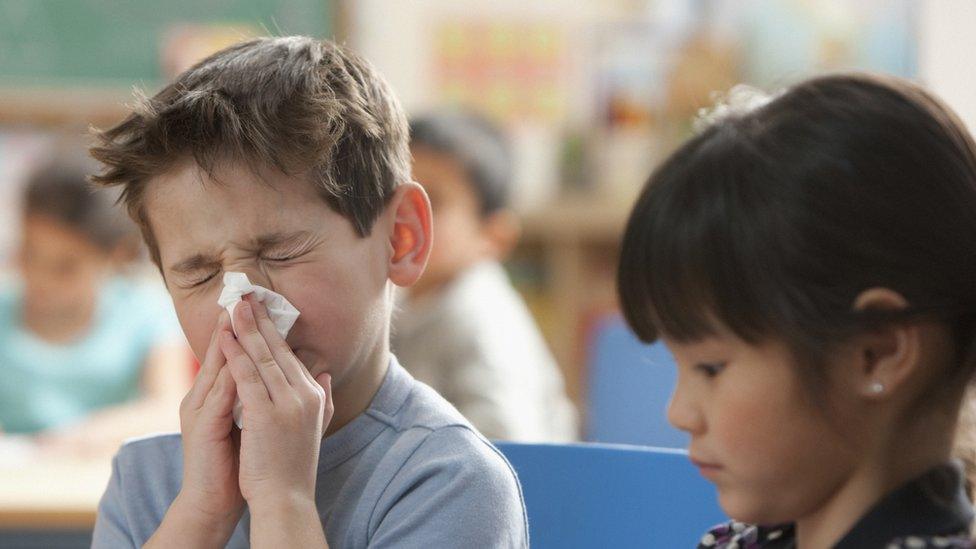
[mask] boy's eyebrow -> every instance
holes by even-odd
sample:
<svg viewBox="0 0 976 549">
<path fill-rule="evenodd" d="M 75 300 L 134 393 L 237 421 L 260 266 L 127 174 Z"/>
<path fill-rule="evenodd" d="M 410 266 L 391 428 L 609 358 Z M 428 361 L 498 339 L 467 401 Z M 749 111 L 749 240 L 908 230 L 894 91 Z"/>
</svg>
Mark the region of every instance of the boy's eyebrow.
<svg viewBox="0 0 976 549">
<path fill-rule="evenodd" d="M 190 273 L 219 264 L 219 263 L 214 257 L 201 254 L 196 254 L 175 264 L 170 267 L 170 271 L 177 273 Z"/>
</svg>

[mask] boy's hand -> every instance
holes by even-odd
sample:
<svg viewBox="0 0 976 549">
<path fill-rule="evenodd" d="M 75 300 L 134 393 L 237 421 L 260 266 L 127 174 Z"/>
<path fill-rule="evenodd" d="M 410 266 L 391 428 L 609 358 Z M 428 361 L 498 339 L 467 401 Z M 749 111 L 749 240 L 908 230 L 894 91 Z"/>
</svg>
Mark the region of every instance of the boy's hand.
<svg viewBox="0 0 976 549">
<path fill-rule="evenodd" d="M 219 343 L 243 405 L 239 478 L 241 492 L 254 513 L 265 507 L 302 506 L 314 508 L 316 476 L 321 439 L 334 411 L 331 393 L 331 378 L 326 372 L 314 379 L 276 330 L 264 307 L 250 295 L 234 309 L 238 337 L 225 333 Z"/>
<path fill-rule="evenodd" d="M 232 409 L 237 389 L 219 345 L 221 335 L 230 333 L 231 327 L 229 315 L 224 311 L 220 316 L 199 373 L 180 406 L 180 417 L 184 456 L 183 486 L 175 503 L 197 515 L 214 531 L 226 530 L 228 538 L 243 512 L 244 501 L 238 485 L 239 467 L 239 441 L 233 425 Z"/>
</svg>

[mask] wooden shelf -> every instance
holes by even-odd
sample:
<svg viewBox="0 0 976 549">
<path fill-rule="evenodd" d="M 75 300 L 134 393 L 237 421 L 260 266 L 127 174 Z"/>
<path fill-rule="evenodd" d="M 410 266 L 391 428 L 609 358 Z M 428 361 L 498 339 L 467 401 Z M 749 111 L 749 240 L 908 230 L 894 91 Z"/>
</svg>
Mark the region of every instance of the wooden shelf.
<svg viewBox="0 0 976 549">
<path fill-rule="evenodd" d="M 630 209 L 630 204 L 611 203 L 581 195 L 572 195 L 561 199 L 541 210 L 522 214 L 523 234 L 523 241 L 563 242 L 574 241 L 586 243 L 614 243 L 618 242 L 625 226 Z"/>
<path fill-rule="evenodd" d="M 550 347 L 562 369 L 570 397 L 581 411 L 585 411 L 587 345 L 586 330 L 594 315 L 615 308 L 615 273 L 619 244 L 632 204 L 612 203 L 579 195 L 564 197 L 541 211 L 523 214 L 523 233 L 521 242 L 513 255 L 514 262 L 538 261 L 544 280 L 531 288 L 520 288 L 533 310 Z"/>
</svg>

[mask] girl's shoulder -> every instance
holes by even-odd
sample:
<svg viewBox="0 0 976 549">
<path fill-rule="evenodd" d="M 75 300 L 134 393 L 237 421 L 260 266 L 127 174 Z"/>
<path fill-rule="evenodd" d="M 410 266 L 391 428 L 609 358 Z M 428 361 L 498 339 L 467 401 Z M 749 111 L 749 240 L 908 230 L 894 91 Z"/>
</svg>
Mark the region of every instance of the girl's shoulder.
<svg viewBox="0 0 976 549">
<path fill-rule="evenodd" d="M 763 527 L 731 521 L 714 527 L 702 537 L 698 545 L 698 549 L 770 549 L 795 547 L 794 530 L 792 525 L 769 527 Z M 892 540 L 884 549 L 976 549 L 976 544 L 969 535 L 960 534 L 952 536 L 908 536 Z"/>
</svg>

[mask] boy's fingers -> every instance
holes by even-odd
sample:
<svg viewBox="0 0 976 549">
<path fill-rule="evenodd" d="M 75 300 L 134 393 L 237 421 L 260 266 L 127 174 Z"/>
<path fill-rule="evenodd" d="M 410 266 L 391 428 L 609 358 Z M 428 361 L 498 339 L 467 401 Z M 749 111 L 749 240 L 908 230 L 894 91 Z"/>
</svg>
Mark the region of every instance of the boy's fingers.
<svg viewBox="0 0 976 549">
<path fill-rule="evenodd" d="M 225 356 L 228 363 L 227 367 L 236 385 L 238 394 L 245 407 L 253 407 L 262 408 L 271 404 L 271 398 L 266 385 L 257 368 L 241 346 L 229 333 L 220 338 L 220 347 Z"/>
<path fill-rule="evenodd" d="M 197 377 L 202 377 L 209 378 L 212 384 L 224 363 L 224 358 L 219 348 L 219 338 L 223 332 L 232 330 L 230 319 L 228 314 L 225 309 L 220 314 L 211 336 L 211 339 L 203 360 L 200 365 L 200 370 Z"/>
<path fill-rule="evenodd" d="M 334 414 L 334 403 L 332 393 L 332 382 L 331 375 L 327 373 L 322 373 L 315 377 L 314 382 L 322 388 L 324 392 L 323 413 L 323 436 Z"/>
<path fill-rule="evenodd" d="M 199 371 L 189 391 L 184 399 L 184 406 L 190 409 L 197 409 L 202 406 L 215 381 L 222 367 L 225 363 L 224 356 L 219 347 L 219 340 L 220 334 L 230 327 L 229 316 L 226 311 L 222 311 L 211 337 L 209 345 Z"/>
<path fill-rule="evenodd" d="M 228 368 L 222 368 L 218 374 L 217 378 L 212 388 L 206 396 L 202 407 L 211 410 L 216 415 L 231 415 L 236 390 L 235 383 Z"/>
<path fill-rule="evenodd" d="M 258 328 L 273 356 L 288 382 L 293 387 L 297 387 L 303 380 L 314 383 L 306 369 L 292 352 L 287 342 L 282 338 L 263 304 L 250 298 L 253 313 Z"/>
<path fill-rule="evenodd" d="M 282 392 L 289 388 L 289 382 L 276 359 L 258 326 L 253 305 L 248 301 L 243 301 L 237 306 L 235 313 L 238 329 L 238 335 L 237 342 L 251 360 L 265 384 L 269 393 L 274 401 L 276 394 L 281 398 Z"/>
</svg>

